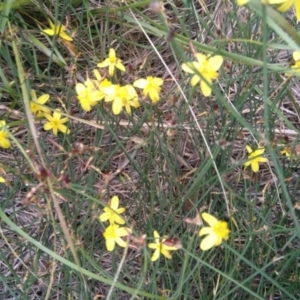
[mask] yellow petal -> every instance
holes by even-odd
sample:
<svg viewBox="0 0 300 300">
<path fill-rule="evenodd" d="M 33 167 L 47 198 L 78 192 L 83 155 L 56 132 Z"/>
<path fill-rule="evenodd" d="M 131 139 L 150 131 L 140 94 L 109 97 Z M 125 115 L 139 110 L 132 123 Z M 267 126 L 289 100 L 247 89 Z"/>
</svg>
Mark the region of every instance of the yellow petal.
<svg viewBox="0 0 300 300">
<path fill-rule="evenodd" d="M 201 53 L 196 53 L 195 56 L 196 59 L 199 64 L 201 65 L 207 60 L 207 56 Z"/>
<path fill-rule="evenodd" d="M 119 113 L 122 111 L 123 105 L 122 100 L 118 98 L 119 99 L 117 99 L 113 101 L 112 110 L 115 115 L 121 114 Z"/>
<path fill-rule="evenodd" d="M 218 222 L 217 218 L 216 218 L 212 215 L 204 212 L 204 213 L 201 214 L 202 217 L 207 224 L 211 227 L 212 227 Z"/>
<path fill-rule="evenodd" d="M 125 220 L 120 216 L 116 214 L 115 213 L 114 218 L 116 223 L 121 225 L 125 224 Z"/>
<path fill-rule="evenodd" d="M 113 210 L 117 210 L 119 205 L 119 200 L 118 196 L 113 196 L 111 200 L 110 206 Z"/>
<path fill-rule="evenodd" d="M 246 145 L 247 152 L 249 153 L 249 154 L 253 152 L 253 151 L 250 146 Z"/>
<path fill-rule="evenodd" d="M 107 213 L 103 213 L 99 216 L 99 220 L 102 222 L 104 222 L 108 220 L 108 214 Z"/>
<path fill-rule="evenodd" d="M 47 131 L 52 129 L 52 126 L 50 122 L 46 122 L 48 123 L 45 123 L 43 127 L 45 131 L 46 130 Z"/>
<path fill-rule="evenodd" d="M 53 114 L 53 118 L 57 120 L 60 120 L 61 116 L 61 113 L 57 111 L 54 111 Z"/>
<path fill-rule="evenodd" d="M 214 230 L 210 227 L 204 227 L 200 229 L 199 233 L 199 237 L 200 237 L 204 235 L 211 234 L 213 231 Z"/>
<path fill-rule="evenodd" d="M 200 84 L 200 87 L 202 92 L 205 97 L 207 97 L 211 95 L 211 88 L 203 79 Z"/>
<path fill-rule="evenodd" d="M 268 162 L 268 159 L 264 157 L 260 157 L 256 159 L 258 160 L 256 161 L 260 162 L 265 163 L 263 162 Z"/>
<path fill-rule="evenodd" d="M 126 70 L 125 66 L 119 61 L 121 60 L 118 60 L 116 64 L 116 68 L 117 68 L 122 71 L 125 72 Z"/>
<path fill-rule="evenodd" d="M 135 81 L 134 80 L 133 86 L 138 88 L 143 89 L 147 86 L 148 82 L 146 79 L 140 78 L 142 79 L 139 79 Z"/>
<path fill-rule="evenodd" d="M 73 38 L 68 35 L 68 34 L 63 31 L 62 30 L 59 34 L 59 36 L 63 39 L 67 41 L 73 41 Z"/>
<path fill-rule="evenodd" d="M 257 172 L 259 171 L 259 164 L 255 159 L 253 162 L 252 160 L 251 167 L 252 171 L 256 173 Z"/>
<path fill-rule="evenodd" d="M 50 26 L 50 28 L 54 30 L 55 29 L 55 25 L 54 24 L 51 20 L 52 19 L 48 19 Z"/>
<path fill-rule="evenodd" d="M 223 62 L 223 57 L 219 55 L 215 55 L 217 56 L 210 57 L 208 60 L 207 70 L 208 69 L 210 69 L 216 71 L 220 68 Z"/>
<path fill-rule="evenodd" d="M 116 242 L 120 247 L 124 247 L 124 249 L 127 245 L 127 244 L 123 239 L 119 238 L 118 239 L 117 237 Z"/>
<path fill-rule="evenodd" d="M 300 2 L 299 0 L 295 0 L 295 5 L 294 3 L 296 15 L 297 20 L 300 21 Z M 300 53 L 299 54 L 300 56 Z M 300 60 L 300 57 L 299 58 Z"/>
<path fill-rule="evenodd" d="M 156 261 L 159 257 L 160 256 L 160 252 L 159 249 L 156 249 L 151 258 L 152 263 L 153 262 Z"/>
<path fill-rule="evenodd" d="M 294 51 L 293 54 L 293 58 L 295 61 L 296 63 L 299 59 L 300 61 L 300 52 L 298 51 Z M 300 1 L 299 4 L 300 6 Z"/>
<path fill-rule="evenodd" d="M 0 147 L 5 148 L 3 149 L 7 149 L 11 147 L 11 144 L 8 138 L 6 137 L 8 136 L 7 133 L 3 132 L 1 133 L 0 131 Z M 6 135 L 3 135 L 4 134 Z"/>
<path fill-rule="evenodd" d="M 99 68 L 103 68 L 109 66 L 110 64 L 110 63 L 109 59 L 105 59 L 104 61 L 97 64 L 97 65 Z"/>
<path fill-rule="evenodd" d="M 75 87 L 76 93 L 79 95 L 83 93 L 85 93 L 86 89 L 86 86 L 85 85 L 81 83 L 77 83 Z"/>
<path fill-rule="evenodd" d="M 210 249 L 215 246 L 217 240 L 217 236 L 215 234 L 211 234 L 207 236 L 201 241 L 200 248 L 201 250 L 205 251 Z"/>
<path fill-rule="evenodd" d="M 195 62 L 190 62 L 186 63 L 183 63 L 182 66 L 183 71 L 184 71 L 191 74 L 195 74 L 197 71 L 199 67 L 199 66 L 200 65 Z"/>
<path fill-rule="evenodd" d="M 150 98 L 154 103 L 158 101 L 160 97 L 159 98 L 159 93 L 155 90 L 151 89 L 153 90 L 150 90 L 149 95 Z"/>
<path fill-rule="evenodd" d="M 80 101 L 80 104 L 83 110 L 87 112 L 88 112 L 92 109 L 91 104 L 89 101 Z"/>
<path fill-rule="evenodd" d="M 157 249 L 158 247 L 158 245 L 154 243 L 150 243 L 149 242 L 148 247 L 152 249 Z"/>
<path fill-rule="evenodd" d="M 35 90 L 31 89 L 31 97 L 34 102 L 37 102 L 37 98 Z"/>
<path fill-rule="evenodd" d="M 239 6 L 242 6 L 249 2 L 249 0 L 238 0 L 236 1 Z"/>
<path fill-rule="evenodd" d="M 49 100 L 50 96 L 49 94 L 45 94 L 41 95 L 37 100 L 37 103 L 42 104 L 44 104 Z"/>
<path fill-rule="evenodd" d="M 156 77 L 154 77 L 153 80 L 153 84 L 157 86 L 161 86 L 163 83 L 164 82 L 162 78 Z"/>
<path fill-rule="evenodd" d="M 112 252 L 115 247 L 115 240 L 113 239 L 106 239 L 106 245 L 107 251 Z"/>
<path fill-rule="evenodd" d="M 115 58 L 116 57 L 115 50 L 112 48 L 110 48 L 109 51 L 109 58 Z"/>
<path fill-rule="evenodd" d="M 55 34 L 55 33 L 53 29 L 44 29 L 46 30 L 42 30 L 42 32 L 50 36 L 56 35 Z"/>
<path fill-rule="evenodd" d="M 109 67 L 109 75 L 111 78 L 114 74 L 115 65 L 114 64 L 110 64 Z"/>
<path fill-rule="evenodd" d="M 60 124 L 58 128 L 62 133 L 69 134 L 70 132 L 70 131 L 65 125 L 61 124 Z"/>
<path fill-rule="evenodd" d="M 286 0 L 282 5 L 277 8 L 278 11 L 283 12 L 287 11 L 289 9 L 291 9 L 289 8 L 293 5 L 294 1 L 300 1 L 298 0 Z"/>
<path fill-rule="evenodd" d="M 199 75 L 195 74 L 192 78 L 190 83 L 191 85 L 192 86 L 196 86 L 194 85 L 198 84 L 201 79 Z"/>
<path fill-rule="evenodd" d="M 6 181 L 1 175 L 0 178 L 0 183 L 5 183 Z"/>
<path fill-rule="evenodd" d="M 154 239 L 155 238 L 157 240 L 159 240 L 160 236 L 156 230 L 153 232 Z"/>
<path fill-rule="evenodd" d="M 251 165 L 252 161 L 250 160 L 249 160 L 245 162 L 244 165 L 245 167 L 249 167 Z"/>
<path fill-rule="evenodd" d="M 161 252 L 166 258 L 171 259 L 172 257 L 170 252 L 163 247 L 162 246 Z"/>
</svg>

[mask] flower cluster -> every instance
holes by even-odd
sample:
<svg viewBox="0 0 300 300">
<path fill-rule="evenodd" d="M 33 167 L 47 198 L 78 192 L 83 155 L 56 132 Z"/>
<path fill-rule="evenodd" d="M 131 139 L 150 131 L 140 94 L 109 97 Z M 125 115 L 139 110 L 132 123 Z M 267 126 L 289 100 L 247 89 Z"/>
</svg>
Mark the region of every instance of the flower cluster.
<svg viewBox="0 0 300 300">
<path fill-rule="evenodd" d="M 122 238 L 131 234 L 131 230 L 129 228 L 120 226 L 125 224 L 125 220 L 121 215 L 125 210 L 125 208 L 119 208 L 119 199 L 117 196 L 113 196 L 110 202 L 109 206 L 105 207 L 102 214 L 100 214 L 99 219 L 102 223 L 108 221 L 109 225 L 105 230 L 103 234 L 106 244 L 107 251 L 113 251 L 117 243 L 120 247 L 125 247 L 129 244 Z M 203 227 L 199 232 L 200 237 L 206 234 L 206 236 L 202 241 L 199 248 L 204 251 L 211 249 L 213 247 L 221 245 L 223 240 L 228 240 L 230 231 L 227 222 L 218 220 L 213 216 L 207 213 L 203 213 L 202 218 L 208 223 L 209 227 Z M 181 248 L 181 244 L 179 240 L 170 238 L 167 236 L 160 237 L 159 233 L 155 229 L 153 233 L 154 238 L 154 242 L 148 243 L 148 248 L 155 250 L 151 257 L 151 261 L 156 261 L 162 255 L 169 259 L 172 259 L 171 251 L 175 251 Z"/>
<path fill-rule="evenodd" d="M 119 200 L 118 196 L 113 196 L 110 201 L 109 206 L 105 207 L 102 214 L 99 217 L 99 219 L 102 223 L 108 221 L 110 225 L 104 230 L 103 237 L 105 238 L 107 251 L 112 251 L 117 243 L 121 247 L 126 247 L 127 243 L 122 238 L 131 234 L 131 228 L 119 226 L 125 224 L 125 220 L 121 215 L 125 210 L 125 208 L 119 208 Z M 159 234 L 155 230 L 154 233 L 155 243 L 150 243 L 148 248 L 155 249 L 155 251 L 151 259 L 153 261 L 157 260 L 161 254 L 170 259 L 171 257 L 170 251 L 177 250 L 182 246 L 169 241 L 167 236 L 160 238 Z"/>
<path fill-rule="evenodd" d="M 51 109 L 45 105 L 48 101 L 50 99 L 50 95 L 48 94 L 44 94 L 40 96 L 37 99 L 37 96 L 35 90 L 31 90 L 31 94 L 30 109 L 33 115 L 40 119 L 45 119 L 45 122 L 43 127 L 45 131 L 52 130 L 54 135 L 58 135 L 59 131 L 65 134 L 67 134 L 71 131 L 64 124 L 68 122 L 68 120 L 67 116 L 62 118 L 62 115 L 59 109 L 57 109 L 52 113 Z"/>
<path fill-rule="evenodd" d="M 109 206 L 104 208 L 104 212 L 99 216 L 99 221 L 104 222 L 109 221 L 109 225 L 104 231 L 103 235 L 106 241 L 106 245 L 107 251 L 112 251 L 115 247 L 116 242 L 120 247 L 126 247 L 127 243 L 121 238 L 126 236 L 131 232 L 130 228 L 124 227 L 119 226 L 125 224 L 125 220 L 120 216 L 125 210 L 125 208 L 119 208 L 119 198 L 115 195 L 111 200 Z"/>
<path fill-rule="evenodd" d="M 83 110 L 88 112 L 100 101 L 104 99 L 105 102 L 111 102 L 113 114 L 119 115 L 124 108 L 128 114 L 131 114 L 133 108 L 138 108 L 140 105 L 138 93 L 135 89 L 136 88 L 142 89 L 142 92 L 145 97 L 149 97 L 154 104 L 160 100 L 161 87 L 163 83 L 162 79 L 158 77 L 149 76 L 146 78 L 140 78 L 136 80 L 131 84 L 122 85 L 118 83 L 113 83 L 113 77 L 116 70 L 117 69 L 125 73 L 126 69 L 121 59 L 116 56 L 115 50 L 111 48 L 108 56 L 105 60 L 97 64 L 97 67 L 102 68 L 108 67 L 108 73 L 110 80 L 101 76 L 99 71 L 96 68 L 93 72 L 95 79 L 87 78 L 84 83 L 77 83 L 75 89 L 77 94 L 77 98 Z"/>
</svg>

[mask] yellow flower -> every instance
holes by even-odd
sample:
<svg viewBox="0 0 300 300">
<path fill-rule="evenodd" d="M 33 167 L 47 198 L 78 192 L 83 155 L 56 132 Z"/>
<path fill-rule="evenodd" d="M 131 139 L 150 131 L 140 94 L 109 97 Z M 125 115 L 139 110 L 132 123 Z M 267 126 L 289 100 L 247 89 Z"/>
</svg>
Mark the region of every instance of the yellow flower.
<svg viewBox="0 0 300 300">
<path fill-rule="evenodd" d="M 282 5 L 281 5 L 277 8 L 280 12 L 284 12 L 291 8 L 294 4 L 296 15 L 297 20 L 300 21 L 300 1 L 298 0 L 289 0 L 277 1 L 277 2 L 273 0 L 269 0 L 270 4 L 274 4 L 271 2 L 278 3 L 282 3 Z"/>
<path fill-rule="evenodd" d="M 112 110 L 115 115 L 119 115 L 122 110 L 124 106 L 128 114 L 131 114 L 131 106 L 137 108 L 139 107 L 138 96 L 133 86 L 128 84 L 128 85 L 123 86 L 117 85 L 113 85 L 106 87 L 99 87 L 101 91 L 102 91 L 106 94 L 105 101 L 108 102 L 113 101 Z"/>
<path fill-rule="evenodd" d="M 105 95 L 100 91 L 95 89 L 94 85 L 92 81 L 88 79 L 85 83 L 86 84 L 78 83 L 76 84 L 75 89 L 77 93 L 77 98 L 83 110 L 88 111 L 90 111 L 98 102 L 99 101 L 103 99 Z"/>
<path fill-rule="evenodd" d="M 100 68 L 109 67 L 109 76 L 112 77 L 116 68 L 124 72 L 126 71 L 126 69 L 124 65 L 122 64 L 122 60 L 116 57 L 115 49 L 111 48 L 109 50 L 109 56 L 104 61 L 97 64 L 98 67 Z"/>
<path fill-rule="evenodd" d="M 6 181 L 1 175 L 0 178 L 0 183 L 5 183 Z"/>
<path fill-rule="evenodd" d="M 4 121 L 0 121 L 0 147 L 7 149 L 11 147 L 11 144 L 9 140 L 9 135 L 5 126 L 6 124 L 6 122 Z"/>
<path fill-rule="evenodd" d="M 67 117 L 61 118 L 61 113 L 57 110 L 53 112 L 53 116 L 49 115 L 51 114 L 46 114 L 44 115 L 45 117 L 49 122 L 45 123 L 43 128 L 47 131 L 48 130 L 53 130 L 53 134 L 56 136 L 58 133 L 58 131 L 62 131 L 60 132 L 67 134 L 71 131 L 63 124 L 69 121 Z"/>
<path fill-rule="evenodd" d="M 143 78 L 136 80 L 133 84 L 133 86 L 138 88 L 143 89 L 143 93 L 145 97 L 149 96 L 153 103 L 156 103 L 160 98 L 159 94 L 161 90 L 161 85 L 163 84 L 163 80 L 161 78 L 149 76 L 144 79 Z"/>
<path fill-rule="evenodd" d="M 228 240 L 230 231 L 228 228 L 228 224 L 224 221 L 220 221 L 213 216 L 207 213 L 202 213 L 202 217 L 206 223 L 208 223 L 209 227 L 203 227 L 199 232 L 199 236 L 208 235 L 201 241 L 200 246 L 201 250 L 205 251 L 211 249 L 212 247 L 221 245 L 223 239 L 224 240 Z"/>
<path fill-rule="evenodd" d="M 118 208 L 119 204 L 119 200 L 118 196 L 113 196 L 110 202 L 110 203 L 109 207 L 105 207 L 104 210 L 104 212 L 99 216 L 99 220 L 102 222 L 104 222 L 108 220 L 110 223 L 111 224 L 117 223 L 118 224 L 124 224 L 125 222 L 125 220 L 119 215 L 122 214 L 125 210 L 125 208 Z"/>
<path fill-rule="evenodd" d="M 194 86 L 200 82 L 200 86 L 202 93 L 206 96 L 211 96 L 211 87 L 212 81 L 217 79 L 219 77 L 219 73 L 217 71 L 221 66 L 223 62 L 222 56 L 218 55 L 209 57 L 205 55 L 200 53 L 195 53 L 196 61 L 192 62 L 184 63 L 182 64 L 182 68 L 186 73 L 194 74 L 191 80 L 191 86 Z M 201 79 L 204 78 L 208 83 L 208 85 L 205 81 Z"/>
<path fill-rule="evenodd" d="M 37 98 L 35 90 L 32 89 L 31 92 L 32 101 L 30 101 L 30 109 L 32 113 L 38 117 L 40 117 L 44 116 L 45 113 L 50 114 L 51 112 L 51 110 L 47 107 L 44 106 L 44 104 L 48 101 L 50 97 L 49 94 L 44 94 Z"/>
<path fill-rule="evenodd" d="M 167 236 L 166 236 L 161 239 L 157 231 L 154 231 L 153 234 L 155 239 L 155 243 L 150 243 L 149 242 L 148 247 L 155 250 L 151 258 L 151 261 L 156 261 L 160 256 L 160 254 L 163 254 L 166 258 L 170 259 L 172 258 L 170 250 L 171 251 L 178 250 L 178 247 L 177 247 L 173 245 L 168 245 L 170 244 L 166 243 L 167 239 Z"/>
<path fill-rule="evenodd" d="M 284 149 L 279 152 L 283 155 L 284 155 L 289 158 L 291 157 L 291 148 L 289 147 L 285 147 Z"/>
<path fill-rule="evenodd" d="M 58 36 L 64 40 L 68 41 L 72 41 L 73 39 L 64 31 L 66 31 L 66 27 L 65 26 L 60 24 L 55 24 L 55 26 L 49 18 L 50 29 L 46 29 L 42 31 L 44 33 L 51 36 L 55 35 Z"/>
<path fill-rule="evenodd" d="M 120 226 L 116 224 L 112 224 L 108 226 L 104 232 L 103 235 L 106 241 L 106 247 L 108 251 L 112 251 L 115 247 L 116 242 L 119 246 L 123 247 L 126 247 L 127 244 L 121 237 L 127 236 L 131 231 L 129 228 L 123 227 L 118 227 Z"/>
<path fill-rule="evenodd" d="M 254 172 L 258 172 L 259 170 L 259 163 L 262 162 L 268 162 L 268 159 L 263 157 L 261 157 L 264 153 L 265 152 L 265 148 L 258 148 L 257 150 L 253 151 L 250 146 L 246 145 L 247 152 L 249 153 L 248 158 L 248 162 L 247 160 L 244 164 L 245 167 L 251 166 L 252 171 Z"/>
</svg>

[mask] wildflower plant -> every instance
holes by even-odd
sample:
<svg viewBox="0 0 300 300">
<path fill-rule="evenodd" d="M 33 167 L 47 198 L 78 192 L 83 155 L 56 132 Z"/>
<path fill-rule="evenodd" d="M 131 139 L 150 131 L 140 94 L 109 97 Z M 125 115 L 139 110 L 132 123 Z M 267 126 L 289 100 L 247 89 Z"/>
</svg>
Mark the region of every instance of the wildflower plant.
<svg viewBox="0 0 300 300">
<path fill-rule="evenodd" d="M 206 235 L 206 237 L 201 241 L 200 245 L 200 249 L 204 251 L 208 250 L 214 247 L 221 245 L 221 244 L 223 240 L 228 240 L 230 231 L 228 227 L 228 223 L 224 221 L 221 221 L 217 219 L 213 216 L 207 213 L 202 213 L 202 217 L 206 223 L 208 223 L 209 227 L 204 227 L 199 231 L 199 235 L 200 237 L 204 235 Z"/>
<path fill-rule="evenodd" d="M 143 89 L 143 95 L 147 97 L 148 96 L 154 104 L 160 100 L 160 95 L 161 87 L 163 83 L 163 80 L 160 78 L 159 77 L 147 76 L 147 78 L 145 80 L 144 78 L 138 79 L 133 83 L 133 86 L 138 88 Z"/>
<path fill-rule="evenodd" d="M 81 106 L 84 111 L 89 112 L 99 101 L 103 99 L 105 95 L 101 91 L 96 89 L 92 81 L 88 80 L 86 80 L 84 84 L 80 83 L 77 83 L 75 88 L 77 94 L 77 98 Z"/>
<path fill-rule="evenodd" d="M 125 212 L 125 208 L 119 208 L 119 197 L 117 196 L 113 196 L 110 201 L 110 205 L 109 206 L 104 208 L 104 212 L 99 216 L 99 220 L 102 222 L 109 221 L 110 224 L 118 224 L 122 225 L 126 222 L 125 221 L 120 215 L 124 212 Z"/>
<path fill-rule="evenodd" d="M 99 68 L 103 68 L 108 67 L 109 69 L 109 76 L 111 77 L 114 75 L 115 71 L 116 68 L 124 72 L 126 71 L 126 69 L 122 62 L 122 60 L 116 56 L 115 50 L 112 48 L 110 48 L 108 57 L 103 61 L 97 64 L 97 65 Z"/>
<path fill-rule="evenodd" d="M 46 107 L 45 105 L 48 100 L 49 100 L 50 96 L 49 94 L 43 94 L 37 98 L 36 91 L 32 89 L 31 92 L 30 111 L 31 109 L 32 114 L 33 114 L 38 117 L 42 117 L 46 114 L 50 114 L 51 112 L 50 108 Z"/>
<path fill-rule="evenodd" d="M 44 33 L 50 36 L 58 36 L 62 39 L 68 41 L 72 41 L 73 39 L 71 36 L 66 33 L 66 28 L 64 25 L 58 24 L 53 24 L 53 22 L 49 19 L 50 28 L 42 30 L 42 33 Z"/>
<path fill-rule="evenodd" d="M 104 238 L 105 238 L 107 251 L 113 251 L 115 247 L 115 244 L 117 244 L 121 247 L 126 247 L 127 243 L 121 238 L 126 236 L 130 233 L 130 229 L 125 227 L 121 227 L 117 224 L 110 224 L 105 230 L 103 234 Z"/>
<path fill-rule="evenodd" d="M 167 235 L 162 238 L 160 238 L 160 236 L 156 230 L 153 233 L 155 243 L 149 243 L 148 246 L 151 249 L 155 250 L 151 258 L 151 261 L 155 261 L 159 258 L 161 254 L 165 256 L 166 258 L 170 259 L 172 258 L 171 251 L 179 250 L 177 249 L 179 248 L 173 245 L 168 245 L 170 244 L 166 243 L 167 239 Z"/>
<path fill-rule="evenodd" d="M 248 159 L 244 164 L 245 167 L 251 166 L 252 171 L 256 173 L 257 172 L 259 171 L 259 164 L 268 162 L 268 159 L 261 156 L 264 154 L 265 150 L 265 148 L 263 147 L 256 149 L 258 150 L 253 151 L 251 147 L 247 145 L 246 144 L 246 148 L 249 155 L 248 154 Z"/>
<path fill-rule="evenodd" d="M 211 56 L 207 56 L 200 53 L 195 53 L 195 61 L 191 62 L 183 63 L 182 68 L 184 71 L 193 75 L 190 82 L 191 86 L 196 86 L 200 81 L 200 88 L 203 94 L 203 95 L 207 97 L 211 95 L 211 85 L 214 80 L 218 79 L 219 75 L 218 71 L 223 63 L 223 59 L 221 55 Z"/>
<path fill-rule="evenodd" d="M 300 58 L 295 24 L 289 14 L 285 22 L 273 20 L 278 14 L 272 8 L 285 10 L 288 5 L 298 10 L 298 2 L 289 0 L 261 0 L 274 6 L 270 9 L 260 5 L 260 0 L 251 0 L 246 9 L 237 9 L 228 2 L 213 0 L 205 12 L 199 1 L 181 1 L 176 7 L 176 1 L 148 1 L 149 7 L 142 1 L 116 1 L 108 8 L 101 4 L 99 9 L 85 1 L 79 6 L 73 7 L 72 1 L 62 1 L 42 12 L 70 20 L 78 33 L 78 55 L 72 52 L 72 38 L 64 25 L 51 23 L 42 33 L 57 37 L 66 47 L 44 44 L 35 37 L 34 22 L 40 22 L 39 5 L 29 15 L 21 14 L 2 23 L 1 70 L 0 111 L 2 120 L 9 120 L 13 130 L 9 130 L 4 121 L 0 122 L 0 210 L 4 250 L 2 267 L 6 298 L 25 298 L 36 293 L 40 280 L 30 285 L 18 278 L 27 278 L 28 269 L 37 278 L 53 259 L 60 263 L 52 264 L 43 281 L 53 283 L 46 292 L 59 299 L 60 291 L 72 296 L 75 285 L 78 299 L 86 298 L 86 290 L 91 284 L 95 293 L 111 299 L 124 296 L 143 299 L 199 298 L 201 294 L 208 299 L 231 298 L 238 294 L 241 299 L 265 299 L 279 295 L 284 299 L 298 300 L 299 294 L 298 256 L 290 251 L 296 249 L 299 236 L 297 186 L 297 152 L 298 134 L 298 81 L 284 77 L 286 52 L 294 50 L 290 73 L 298 76 Z M 273 146 L 276 152 L 270 148 L 272 162 L 256 180 L 248 180 L 248 173 L 239 171 L 240 146 L 252 136 Z M 243 163 L 256 173 L 267 160 L 264 147 L 252 149 L 247 145 Z M 192 215 L 196 210 L 202 211 L 207 207 L 236 216 L 231 220 L 237 230 L 232 239 L 228 222 L 207 213 Z M 127 197 L 128 208 L 114 195 L 96 216 L 98 198 L 114 191 Z M 43 91 L 51 90 L 58 97 L 50 103 L 50 96 L 37 90 L 27 99 L 29 86 L 42 87 Z M 124 65 L 120 53 L 109 47 L 109 53 L 98 54 L 109 42 L 123 49 Z M 168 237 L 168 230 L 179 236 L 185 247 L 180 253 L 172 253 L 181 248 L 175 240 Z M 42 257 L 37 268 L 32 267 L 32 260 L 26 258 L 28 251 L 34 257 Z M 55 279 L 72 272 L 72 285 Z M 39 121 L 31 118 L 30 110 L 35 117 L 41 118 L 45 130 L 51 131 L 50 135 L 41 130 Z M 75 121 L 70 132 L 67 115 L 61 112 L 67 110 Z M 21 258 L 6 254 L 6 249 L 16 249 L 16 254 L 25 253 Z M 148 230 L 160 224 L 167 235 L 159 235 L 159 230 Z M 192 59 L 182 60 L 189 48 L 194 55 Z M 229 241 L 234 244 L 224 252 L 219 249 Z M 6 38 L 7 33 L 21 29 L 14 38 Z M 10 6 L 4 5 L 6 15 L 11 17 Z M 9 59 L 12 54 L 19 54 L 22 60 Z M 213 85 L 219 92 L 211 98 Z M 58 140 L 51 135 L 68 134 Z M 44 258 L 38 253 L 50 249 Z M 24 265 L 15 269 L 20 258 Z M 259 274 L 260 283 L 256 284 L 255 274 Z M 238 0 L 239 4 L 246 4 L 248 0 Z M 150 102 L 139 109 L 145 99 Z M 166 87 L 162 78 L 169 78 Z M 64 236 L 67 243 L 58 243 Z M 2 150 L 11 146 L 16 145 L 12 150 Z M 239 261 L 238 268 L 231 261 Z M 158 104 L 152 109 L 149 104 Z"/>
<path fill-rule="evenodd" d="M 63 125 L 68 122 L 68 118 L 67 117 L 63 117 L 62 119 L 62 115 L 59 110 L 57 110 L 53 112 L 53 115 L 47 114 L 44 115 L 44 117 L 49 121 L 44 124 L 44 130 L 49 131 L 47 130 L 52 130 L 54 135 L 57 136 L 59 131 L 65 134 L 69 134 L 70 132 L 66 125 Z"/>
</svg>

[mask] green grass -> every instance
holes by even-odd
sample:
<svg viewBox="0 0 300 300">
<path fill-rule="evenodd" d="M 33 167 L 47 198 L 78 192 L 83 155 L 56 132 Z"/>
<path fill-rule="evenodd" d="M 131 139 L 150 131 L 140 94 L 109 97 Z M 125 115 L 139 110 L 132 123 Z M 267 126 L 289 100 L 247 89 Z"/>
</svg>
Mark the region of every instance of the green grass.
<svg viewBox="0 0 300 300">
<path fill-rule="evenodd" d="M 300 50 L 299 26 L 292 11 L 283 16 L 271 7 L 263 9 L 257 0 L 243 8 L 237 7 L 234 1 L 207 1 L 204 7 L 200 1 L 165 1 L 165 11 L 158 14 L 149 9 L 150 1 L 107 1 L 107 5 L 79 1 L 9 2 L 0 5 L 0 56 L 0 120 L 6 120 L 11 134 L 12 148 L 0 151 L 0 170 L 7 181 L 0 189 L 1 244 L 0 299 L 249 299 L 299 299 L 299 192 L 299 159 L 286 159 L 280 153 L 284 144 L 292 147 L 299 144 L 299 78 L 285 76 L 294 50 Z M 127 67 L 128 73 L 117 73 L 115 80 L 124 84 L 149 75 L 162 77 L 164 81 L 161 101 L 156 105 L 145 102 L 129 116 L 124 112 L 117 116 L 113 115 L 110 103 L 101 102 L 89 113 L 83 112 L 76 98 L 75 85 L 91 75 L 97 63 L 105 59 L 111 46 Z M 107 252 L 103 235 L 106 224 L 101 224 L 97 218 L 113 195 L 119 195 L 121 207 L 126 207 L 125 218 L 135 237 L 147 235 L 145 245 L 135 248 L 131 245 L 127 250 L 118 247 L 111 253 Z M 181 63 L 193 60 L 192 47 L 196 52 L 220 54 L 224 57 L 219 79 L 214 83 L 212 97 L 205 98 L 197 87 L 191 88 L 188 77 L 181 69 Z M 33 120 L 29 110 L 30 89 L 35 89 L 38 96 L 47 93 L 51 95 L 50 109 L 60 108 L 69 118 L 70 135 L 55 135 L 42 129 L 43 122 Z M 195 218 L 197 211 L 207 211 L 220 219 L 228 221 L 231 231 L 229 240 L 206 252 L 200 250 L 198 232 L 201 226 L 185 223 L 185 218 Z M 150 259 L 153 252 L 146 245 L 153 240 L 153 229 L 164 235 L 179 238 L 183 248 L 173 252 L 172 261 L 162 257 L 153 264 Z M 76 58 L 60 40 L 39 33 L 48 25 L 47 17 L 69 25 L 68 32 L 75 35 L 73 43 L 80 54 Z M 269 164 L 262 164 L 258 174 L 242 167 L 248 156 L 244 147 L 248 144 L 255 150 L 258 144 L 265 146 Z M 37 174 L 45 169 L 48 175 Z"/>
</svg>

